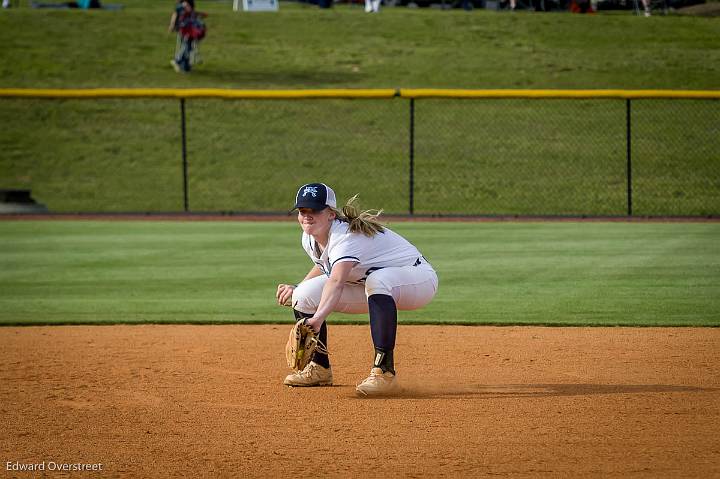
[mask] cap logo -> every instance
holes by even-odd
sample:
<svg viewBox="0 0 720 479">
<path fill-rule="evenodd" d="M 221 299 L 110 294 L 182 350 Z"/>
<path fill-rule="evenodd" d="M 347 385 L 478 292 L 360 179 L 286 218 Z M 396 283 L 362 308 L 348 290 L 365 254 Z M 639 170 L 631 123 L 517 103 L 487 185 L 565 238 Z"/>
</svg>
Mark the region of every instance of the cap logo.
<svg viewBox="0 0 720 479">
<path fill-rule="evenodd" d="M 309 186 L 304 188 L 303 194 L 302 196 L 304 197 L 310 194 L 314 197 L 317 197 L 317 187 L 315 186 Z"/>
</svg>

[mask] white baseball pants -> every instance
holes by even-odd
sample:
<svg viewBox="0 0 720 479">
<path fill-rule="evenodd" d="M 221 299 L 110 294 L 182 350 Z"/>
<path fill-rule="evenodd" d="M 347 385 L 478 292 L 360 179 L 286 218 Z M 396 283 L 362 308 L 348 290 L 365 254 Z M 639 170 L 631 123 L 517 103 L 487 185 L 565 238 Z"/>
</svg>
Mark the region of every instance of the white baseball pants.
<svg viewBox="0 0 720 479">
<path fill-rule="evenodd" d="M 402 267 L 389 267 L 377 270 L 369 275 L 364 285 L 360 284 L 346 284 L 343 290 L 341 298 L 334 311 L 343 313 L 356 314 L 368 313 L 368 305 L 367 298 L 375 293 L 393 296 L 398 310 L 411 310 L 418 309 L 428 304 L 434 297 L 438 287 L 438 278 L 431 265 L 424 261 L 418 265 Z M 300 283 L 293 292 L 292 302 L 294 309 L 307 314 L 314 314 L 318 309 L 323 288 L 329 277 L 322 275 Z"/>
</svg>

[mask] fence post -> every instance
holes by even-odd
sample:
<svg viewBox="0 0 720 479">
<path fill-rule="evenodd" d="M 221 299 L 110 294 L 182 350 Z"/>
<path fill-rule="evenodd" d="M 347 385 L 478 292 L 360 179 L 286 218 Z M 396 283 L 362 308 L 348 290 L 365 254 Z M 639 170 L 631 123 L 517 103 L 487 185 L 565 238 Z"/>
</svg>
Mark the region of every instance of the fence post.
<svg viewBox="0 0 720 479">
<path fill-rule="evenodd" d="M 185 102 L 185 98 L 180 99 L 181 120 L 182 154 L 183 189 L 184 207 L 185 212 L 189 212 L 188 189 L 188 173 L 186 139 L 186 123 Z"/>
<path fill-rule="evenodd" d="M 631 101 L 628 97 L 626 100 L 626 141 L 627 151 L 626 156 L 627 164 L 626 168 L 627 190 L 627 215 L 632 217 L 632 159 L 631 136 Z"/>
<path fill-rule="evenodd" d="M 414 140 L 415 102 L 415 98 L 410 98 L 409 139 L 409 214 L 414 215 Z"/>
</svg>

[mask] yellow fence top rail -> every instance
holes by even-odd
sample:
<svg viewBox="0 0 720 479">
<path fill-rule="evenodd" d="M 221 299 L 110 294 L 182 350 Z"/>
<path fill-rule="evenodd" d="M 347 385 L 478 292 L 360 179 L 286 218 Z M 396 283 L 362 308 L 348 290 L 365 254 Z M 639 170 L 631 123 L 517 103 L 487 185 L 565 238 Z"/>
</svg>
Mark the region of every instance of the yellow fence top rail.
<svg viewBox="0 0 720 479">
<path fill-rule="evenodd" d="M 587 99 L 649 99 L 653 98 L 694 99 L 720 99 L 720 91 L 698 90 L 533 90 L 506 89 L 484 90 L 442 89 L 319 89 L 297 90 L 245 90 L 202 88 L 194 89 L 162 88 L 99 88 L 77 89 L 40 89 L 0 88 L 0 98 L 55 98 L 62 99 L 105 98 L 175 98 L 179 99 L 202 98 L 238 99 L 387 99 L 397 97 L 412 99 L 433 98 L 462 99 L 491 99 L 495 98 L 542 99 L 582 98 Z"/>
<path fill-rule="evenodd" d="M 0 97 L 27 98 L 61 98 L 70 99 L 93 98 L 206 98 L 233 99 L 320 99 L 325 98 L 350 99 L 354 98 L 363 99 L 374 99 L 391 98 L 397 95 L 397 89 L 341 89 L 303 90 L 243 90 L 206 88 L 192 89 L 160 88 L 93 88 L 89 89 L 0 89 Z"/>
<path fill-rule="evenodd" d="M 613 98 L 618 99 L 653 98 L 720 99 L 720 91 L 696 91 L 674 90 L 520 90 L 506 89 L 491 90 L 407 89 L 400 89 L 400 95 L 404 98 L 466 98 L 470 99 L 511 98 L 531 98 L 548 99 L 575 98 L 596 99 Z"/>
</svg>

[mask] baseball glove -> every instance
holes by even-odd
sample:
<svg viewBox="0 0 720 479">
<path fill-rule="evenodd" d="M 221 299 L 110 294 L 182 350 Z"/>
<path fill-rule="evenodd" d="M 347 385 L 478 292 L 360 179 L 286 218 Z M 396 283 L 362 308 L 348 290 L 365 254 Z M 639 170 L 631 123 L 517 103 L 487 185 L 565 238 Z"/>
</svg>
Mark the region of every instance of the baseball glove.
<svg viewBox="0 0 720 479">
<path fill-rule="evenodd" d="M 298 371 L 303 370 L 312 359 L 316 351 L 324 354 L 328 353 L 326 346 L 320 342 L 312 328 L 305 323 L 305 319 L 299 319 L 291 329 L 288 341 L 286 345 L 286 357 L 288 365 L 291 369 Z"/>
</svg>

